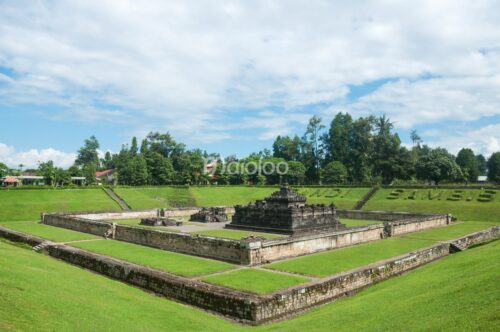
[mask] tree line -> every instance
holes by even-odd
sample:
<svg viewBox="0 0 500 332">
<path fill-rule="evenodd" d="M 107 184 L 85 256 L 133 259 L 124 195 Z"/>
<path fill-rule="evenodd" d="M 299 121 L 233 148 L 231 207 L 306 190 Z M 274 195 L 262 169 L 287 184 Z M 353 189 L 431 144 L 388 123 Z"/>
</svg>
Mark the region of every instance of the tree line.
<svg viewBox="0 0 500 332">
<path fill-rule="evenodd" d="M 462 148 L 455 157 L 444 148 L 429 148 L 415 130 L 411 132 L 412 147 L 408 148 L 402 145 L 399 135 L 394 132 L 394 124 L 385 115 L 354 118 L 349 113 L 338 113 L 327 127 L 317 115 L 311 118 L 302 136 L 277 136 L 272 145 L 272 149 L 265 149 L 240 159 L 233 155 L 222 159 L 219 154 L 206 152 L 199 149 L 188 150 L 185 144 L 177 142 L 169 133 L 150 132 L 139 144 L 135 137 L 117 153 L 106 152 L 103 158 L 99 158 L 98 152 L 100 145 L 96 137 L 90 137 L 78 151 L 74 164 L 67 169 L 55 167 L 52 161 L 40 163 L 36 173 L 45 177 L 46 185 L 63 186 L 71 184 L 71 176 L 85 177 L 87 186 L 96 183 L 95 171 L 113 169 L 116 182 L 121 185 L 218 184 L 277 184 L 286 181 L 292 184 L 388 184 L 401 182 L 408 183 L 476 182 L 479 175 L 487 175 L 491 182 L 500 182 L 500 152 L 493 153 L 488 159 L 468 148 Z M 13 172 L 0 162 L 0 176 Z M 211 174 L 205 173 L 206 160 L 213 160 Z M 280 173 L 278 167 L 287 163 L 287 174 Z"/>
</svg>

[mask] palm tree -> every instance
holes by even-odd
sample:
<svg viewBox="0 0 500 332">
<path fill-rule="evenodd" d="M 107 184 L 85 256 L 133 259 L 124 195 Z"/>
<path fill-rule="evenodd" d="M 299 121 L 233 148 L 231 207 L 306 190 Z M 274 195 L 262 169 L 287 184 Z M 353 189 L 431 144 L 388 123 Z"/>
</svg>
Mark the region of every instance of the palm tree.
<svg viewBox="0 0 500 332">
<path fill-rule="evenodd" d="M 376 129 L 378 130 L 379 134 L 385 135 L 389 134 L 392 129 L 393 129 L 394 125 L 386 115 L 385 114 L 380 117 L 376 118 L 374 124 Z"/>
</svg>

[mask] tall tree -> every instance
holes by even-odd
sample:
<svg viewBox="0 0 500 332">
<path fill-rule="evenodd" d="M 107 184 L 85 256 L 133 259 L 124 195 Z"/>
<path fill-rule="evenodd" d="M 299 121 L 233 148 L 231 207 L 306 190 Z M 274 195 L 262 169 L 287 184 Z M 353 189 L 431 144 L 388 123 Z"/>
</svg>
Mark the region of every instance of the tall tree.
<svg viewBox="0 0 500 332">
<path fill-rule="evenodd" d="M 442 181 L 455 181 L 464 177 L 463 176 L 460 168 L 455 161 L 455 158 L 444 149 L 438 148 L 430 151 L 427 155 L 423 156 L 417 161 L 416 168 L 416 174 L 418 179 L 432 181 L 438 184 Z"/>
<path fill-rule="evenodd" d="M 322 119 L 317 116 L 313 116 L 309 121 L 304 137 L 305 139 L 305 143 L 312 147 L 311 155 L 313 163 L 314 171 L 314 181 L 319 181 L 319 167 L 320 163 L 321 153 L 318 146 L 319 142 L 320 134 L 321 130 L 325 128 L 322 124 Z"/>
<path fill-rule="evenodd" d="M 331 122 L 329 130 L 321 139 L 323 144 L 323 148 L 325 152 L 325 158 L 324 162 L 328 163 L 332 161 L 338 161 L 342 163 L 346 163 L 348 159 L 348 154 L 350 153 L 349 144 L 352 129 L 353 121 L 352 117 L 347 113 L 344 114 L 339 112 Z"/>
<path fill-rule="evenodd" d="M 479 175 L 483 175 L 483 176 L 487 174 L 487 162 L 485 157 L 481 154 L 480 154 L 476 156 L 477 163 L 478 165 Z"/>
<path fill-rule="evenodd" d="M 373 151 L 373 136 L 372 134 L 374 117 L 361 117 L 353 122 L 349 137 L 349 151 L 345 165 L 347 167 L 349 175 L 349 180 L 358 183 L 365 183 L 371 181 L 372 166 L 370 162 L 370 157 Z"/>
<path fill-rule="evenodd" d="M 341 162 L 337 161 L 334 161 L 327 164 L 321 171 L 321 175 L 322 183 L 329 184 L 342 184 L 346 182 L 347 178 L 347 170 L 345 166 Z"/>
<path fill-rule="evenodd" d="M 138 147 L 137 138 L 133 136 L 131 144 L 130 152 L 132 156 L 136 156 L 138 153 Z"/>
<path fill-rule="evenodd" d="M 4 177 L 4 176 L 8 175 L 9 169 L 6 164 L 0 162 L 0 177 Z"/>
<path fill-rule="evenodd" d="M 500 182 L 500 152 L 496 152 L 492 154 L 488 160 L 487 164 L 488 170 L 488 179 L 493 182 L 498 183 Z"/>
<path fill-rule="evenodd" d="M 471 149 L 467 148 L 462 148 L 457 155 L 456 162 L 460 167 L 464 176 L 466 181 L 476 182 L 479 175 L 479 169 L 476 157 Z"/>
<path fill-rule="evenodd" d="M 38 170 L 40 175 L 44 177 L 44 181 L 46 185 L 55 186 L 56 173 L 56 169 L 52 160 L 48 160 L 50 161 L 39 163 L 39 165 Z"/>
<path fill-rule="evenodd" d="M 81 166 L 89 164 L 93 164 L 95 169 L 99 167 L 99 159 L 98 155 L 99 143 L 94 135 L 84 141 L 84 146 L 79 149 L 77 157 L 74 163 L 78 166 Z"/>
<path fill-rule="evenodd" d="M 413 146 L 418 145 L 422 142 L 422 140 L 420 136 L 418 135 L 417 130 L 411 130 L 410 137 L 412 141 L 413 145 Z"/>
</svg>

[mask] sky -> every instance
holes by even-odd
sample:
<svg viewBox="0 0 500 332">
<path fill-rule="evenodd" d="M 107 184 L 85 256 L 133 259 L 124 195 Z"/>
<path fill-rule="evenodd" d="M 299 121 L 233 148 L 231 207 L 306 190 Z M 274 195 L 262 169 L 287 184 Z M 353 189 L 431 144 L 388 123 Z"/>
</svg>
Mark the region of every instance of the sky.
<svg viewBox="0 0 500 332">
<path fill-rule="evenodd" d="M 409 133 L 414 128 L 428 145 L 445 147 L 455 154 L 462 146 L 487 155 L 500 150 L 500 1 L 494 1 L 296 1 L 133 1 L 125 0 L 73 1 L 0 0 L 0 161 L 12 166 L 36 167 L 38 161 L 53 160 L 57 166 L 69 167 L 85 138 L 96 135 L 103 151 L 117 151 L 135 135 L 141 140 L 149 131 L 170 132 L 176 140 L 187 144 L 188 148 L 199 148 L 226 156 L 233 154 L 241 157 L 271 146 L 276 135 L 302 135 L 310 117 L 319 115 L 327 127 L 337 112 L 348 112 L 354 117 L 386 114 L 393 122 L 404 144 L 410 145 Z"/>
</svg>

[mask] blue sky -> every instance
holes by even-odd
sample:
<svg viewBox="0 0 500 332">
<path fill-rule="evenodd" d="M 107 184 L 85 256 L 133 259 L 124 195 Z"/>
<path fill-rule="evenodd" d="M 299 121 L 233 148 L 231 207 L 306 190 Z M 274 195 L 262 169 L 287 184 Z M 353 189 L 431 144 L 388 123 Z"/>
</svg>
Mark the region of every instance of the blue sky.
<svg viewBox="0 0 500 332">
<path fill-rule="evenodd" d="M 464 145 L 486 155 L 500 149 L 500 5 L 494 1 L 423 1 L 411 8 L 407 4 L 376 2 L 336 3 L 328 1 L 215 1 L 207 4 L 189 0 L 181 4 L 153 1 L 143 4 L 132 1 L 105 0 L 98 3 L 85 1 L 1 1 L 0 9 L 0 115 L 6 124 L 0 130 L 0 160 L 14 166 L 20 163 L 34 167 L 38 161 L 53 160 L 59 165 L 68 167 L 85 138 L 96 135 L 103 151 L 116 151 L 133 136 L 143 137 L 151 130 L 168 131 L 191 148 L 241 156 L 269 147 L 277 135 L 301 135 L 311 115 L 319 115 L 327 126 L 337 112 L 350 112 L 354 117 L 386 114 L 393 120 L 404 143 L 409 145 L 409 131 L 416 129 L 428 145 L 445 147 L 455 153 Z"/>
</svg>

